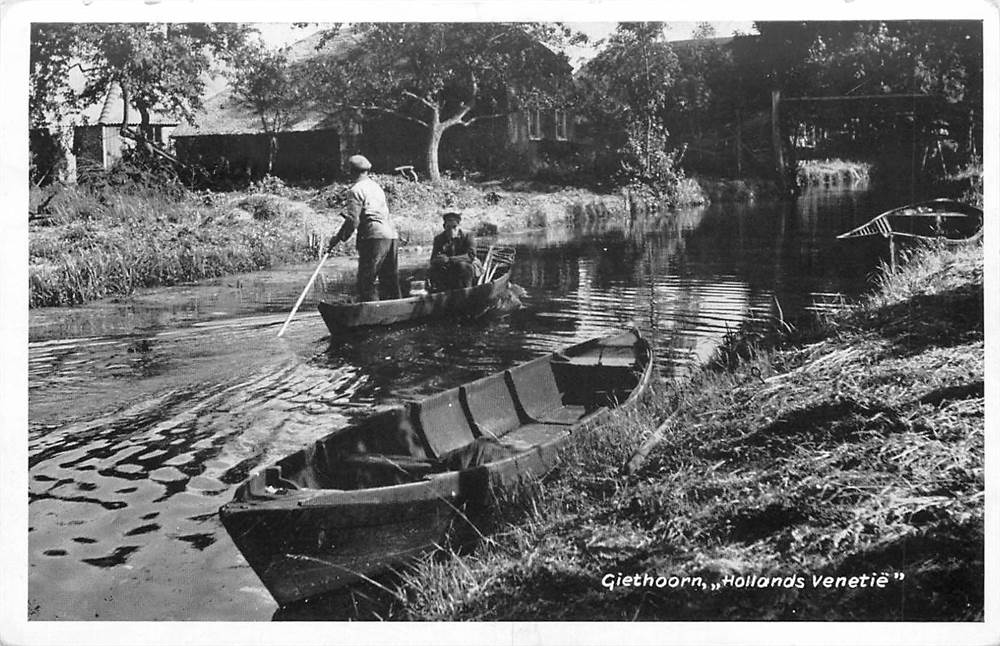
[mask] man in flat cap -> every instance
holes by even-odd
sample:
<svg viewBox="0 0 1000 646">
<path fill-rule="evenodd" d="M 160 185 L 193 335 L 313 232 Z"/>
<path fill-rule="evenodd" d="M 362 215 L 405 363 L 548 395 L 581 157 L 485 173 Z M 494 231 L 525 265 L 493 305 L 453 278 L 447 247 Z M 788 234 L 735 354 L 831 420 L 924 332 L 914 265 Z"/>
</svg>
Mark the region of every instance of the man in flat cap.
<svg viewBox="0 0 1000 646">
<path fill-rule="evenodd" d="M 342 214 L 345 220 L 341 228 L 328 244 L 328 252 L 338 243 L 347 240 L 357 230 L 356 244 L 359 257 L 357 280 L 358 302 L 397 299 L 401 297 L 398 274 L 397 244 L 398 235 L 392 223 L 385 194 L 379 185 L 368 176 L 372 165 L 363 155 L 355 155 L 346 160 L 354 182 L 348 192 L 346 212 Z M 376 278 L 378 283 L 378 292 L 376 297 Z"/>
<path fill-rule="evenodd" d="M 475 240 L 473 235 L 460 229 L 461 214 L 456 212 L 445 212 L 442 217 L 444 230 L 434 238 L 431 256 L 429 276 L 434 292 L 473 286 L 480 269 L 475 253 Z"/>
</svg>

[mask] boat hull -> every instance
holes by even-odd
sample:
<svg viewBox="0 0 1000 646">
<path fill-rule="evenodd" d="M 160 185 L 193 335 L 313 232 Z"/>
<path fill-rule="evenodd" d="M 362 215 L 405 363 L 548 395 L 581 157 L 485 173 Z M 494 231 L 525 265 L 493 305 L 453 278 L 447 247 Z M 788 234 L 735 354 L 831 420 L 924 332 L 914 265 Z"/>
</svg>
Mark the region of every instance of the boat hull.
<svg viewBox="0 0 1000 646">
<path fill-rule="evenodd" d="M 478 534 L 477 523 L 501 501 L 555 468 L 561 451 L 584 430 L 606 421 L 614 409 L 632 407 L 653 380 L 652 349 L 636 334 L 636 355 L 643 355 L 633 370 L 622 355 L 633 352 L 627 345 L 606 346 L 581 359 L 554 353 L 560 362 L 578 360 L 567 393 L 587 380 L 609 384 L 613 393 L 605 404 L 588 407 L 574 423 L 525 423 L 527 413 L 537 414 L 529 393 L 517 405 L 521 425 L 504 435 L 512 451 L 468 466 L 448 466 L 436 473 L 410 473 L 384 485 L 352 488 L 342 469 L 328 481 L 304 480 L 305 464 L 345 465 L 337 460 L 339 446 L 363 447 L 366 458 L 374 454 L 455 454 L 453 438 L 441 437 L 417 447 L 405 423 L 385 433 L 379 425 L 359 426 L 326 437 L 252 477 L 238 489 L 233 501 L 220 508 L 220 517 L 232 539 L 277 602 L 282 606 L 344 587 L 406 563 L 463 535 Z M 528 373 L 546 364 L 544 357 L 504 372 L 462 386 L 461 398 L 445 392 L 399 410 L 399 417 L 429 429 L 459 406 L 482 438 L 498 429 L 504 414 L 496 389 L 534 383 Z M 285 479 L 298 477 L 297 484 Z M 619 387 L 627 380 L 627 390 Z"/>
<path fill-rule="evenodd" d="M 485 311 L 505 294 L 509 287 L 509 274 L 505 274 L 491 282 L 467 288 L 391 300 L 335 305 L 324 302 L 318 303 L 318 310 L 332 335 L 352 329 L 373 326 L 385 326 L 420 320 L 456 316 L 475 316 Z"/>
</svg>

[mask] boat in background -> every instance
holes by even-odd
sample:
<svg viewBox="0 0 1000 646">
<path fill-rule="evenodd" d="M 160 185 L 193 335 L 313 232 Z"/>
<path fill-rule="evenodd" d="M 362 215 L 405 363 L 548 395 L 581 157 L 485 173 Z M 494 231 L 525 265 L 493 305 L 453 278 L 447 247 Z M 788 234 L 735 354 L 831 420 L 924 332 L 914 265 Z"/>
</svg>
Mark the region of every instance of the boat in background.
<svg viewBox="0 0 1000 646">
<path fill-rule="evenodd" d="M 358 423 L 328 435 L 249 477 L 219 513 L 229 535 L 277 602 L 282 606 L 363 580 L 436 548 L 504 493 L 512 493 L 551 470 L 557 463 L 559 451 L 580 436 L 581 431 L 607 419 L 613 409 L 632 406 L 651 383 L 654 363 L 651 345 L 635 331 L 626 331 L 576 345 L 418 401 L 389 408 Z"/>
<path fill-rule="evenodd" d="M 400 299 L 342 304 L 318 303 L 318 309 L 331 334 L 336 335 L 353 329 L 374 326 L 384 326 L 429 319 L 449 317 L 476 317 L 490 310 L 509 290 L 509 273 L 504 273 L 490 282 L 467 288 L 421 294 Z"/>
<path fill-rule="evenodd" d="M 983 211 L 976 207 L 954 200 L 941 198 L 899 207 L 882 213 L 860 226 L 836 237 L 840 239 L 878 235 L 885 237 L 895 236 L 907 238 L 930 240 L 947 240 L 963 242 L 974 240 L 982 235 Z"/>
<path fill-rule="evenodd" d="M 836 239 L 847 239 L 880 235 L 888 240 L 889 248 L 890 270 L 895 273 L 897 265 L 896 240 L 907 240 L 917 242 L 934 242 L 960 245 L 981 241 L 983 234 L 983 213 L 982 209 L 951 199 L 939 198 L 900 207 L 882 213 L 860 226 L 839 235 Z"/>
<path fill-rule="evenodd" d="M 478 317 L 494 310 L 496 305 L 511 293 L 509 280 L 515 254 L 514 248 L 502 245 L 479 245 L 475 252 L 482 262 L 480 277 L 472 287 L 427 293 L 424 289 L 425 281 L 419 281 L 418 291 L 411 291 L 407 297 L 399 299 L 342 304 L 318 303 L 318 309 L 331 334 L 336 335 L 353 329 L 374 326 L 384 326 L 429 319 L 451 317 Z"/>
</svg>

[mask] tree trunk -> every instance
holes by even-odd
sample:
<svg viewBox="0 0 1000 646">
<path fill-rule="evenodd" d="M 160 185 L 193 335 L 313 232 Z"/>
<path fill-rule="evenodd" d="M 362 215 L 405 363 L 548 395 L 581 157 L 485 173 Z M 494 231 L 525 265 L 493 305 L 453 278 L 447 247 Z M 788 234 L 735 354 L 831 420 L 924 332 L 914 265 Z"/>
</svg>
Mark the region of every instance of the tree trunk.
<svg viewBox="0 0 1000 646">
<path fill-rule="evenodd" d="M 771 125 L 772 145 L 776 170 L 777 172 L 779 185 L 783 193 L 787 191 L 786 181 L 787 173 L 782 141 L 779 106 L 780 102 L 780 90 L 774 89 L 771 93 Z"/>
<path fill-rule="evenodd" d="M 152 138 L 151 123 L 151 118 L 149 108 L 143 105 L 138 105 L 137 108 L 140 114 L 140 127 L 139 129 L 143 136 L 148 138 Z"/>
<path fill-rule="evenodd" d="M 426 161 L 427 171 L 431 182 L 439 182 L 441 178 L 439 167 L 439 159 L 438 155 L 440 143 L 444 130 L 440 120 L 440 112 L 435 108 L 432 112 L 432 117 L 429 126 L 429 133 L 428 144 L 426 152 Z"/>
<path fill-rule="evenodd" d="M 645 129 L 646 130 L 645 137 L 645 171 L 647 175 L 651 172 L 650 168 L 651 164 L 650 160 L 651 156 L 651 117 L 647 111 Z"/>
<path fill-rule="evenodd" d="M 120 83 L 121 93 L 123 105 L 123 114 L 121 128 L 125 130 L 128 126 L 130 115 L 130 99 L 129 92 L 124 85 Z"/>
<path fill-rule="evenodd" d="M 267 166 L 266 171 L 266 175 L 271 175 L 278 146 L 277 138 L 275 134 L 271 133 L 268 138 Z"/>
</svg>

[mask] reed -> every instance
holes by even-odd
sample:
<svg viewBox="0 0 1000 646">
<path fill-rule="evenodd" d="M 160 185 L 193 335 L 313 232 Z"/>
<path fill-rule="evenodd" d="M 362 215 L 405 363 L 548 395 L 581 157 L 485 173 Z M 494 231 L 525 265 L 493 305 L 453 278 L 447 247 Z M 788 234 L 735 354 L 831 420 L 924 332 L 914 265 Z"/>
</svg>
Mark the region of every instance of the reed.
<svg viewBox="0 0 1000 646">
<path fill-rule="evenodd" d="M 196 195 L 180 201 L 144 196 L 107 194 L 96 196 L 84 191 L 71 191 L 69 195 L 54 204 L 44 225 L 33 226 L 29 240 L 29 303 L 31 307 L 74 304 L 111 296 L 124 296 L 139 288 L 171 285 L 229 274 L 263 269 L 284 263 L 301 262 L 315 258 L 320 240 L 326 240 L 339 219 L 315 213 L 311 209 L 283 198 L 265 199 L 238 199 L 207 207 Z"/>
<path fill-rule="evenodd" d="M 836 159 L 825 159 L 823 160 L 808 160 L 799 162 L 796 174 L 796 179 L 799 186 L 822 186 L 829 187 L 866 185 L 870 180 L 872 168 L 871 163 Z"/>
</svg>

